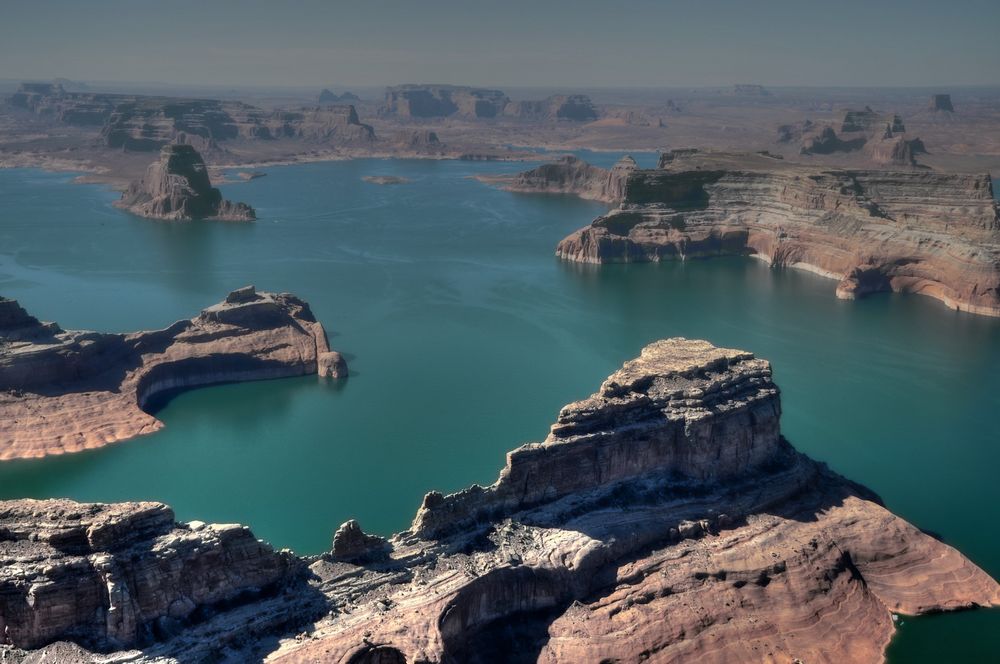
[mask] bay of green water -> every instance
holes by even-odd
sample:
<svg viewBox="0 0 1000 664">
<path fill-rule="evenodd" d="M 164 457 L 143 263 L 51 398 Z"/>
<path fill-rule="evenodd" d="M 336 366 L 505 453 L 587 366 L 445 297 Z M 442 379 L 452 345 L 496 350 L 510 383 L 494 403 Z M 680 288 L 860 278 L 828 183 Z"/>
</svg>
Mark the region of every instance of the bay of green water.
<svg viewBox="0 0 1000 664">
<path fill-rule="evenodd" d="M 606 376 L 653 339 L 679 335 L 750 350 L 771 360 L 784 397 L 783 431 L 796 447 L 878 492 L 891 510 L 954 545 L 996 577 L 1000 571 L 1000 321 L 953 312 L 927 298 L 885 294 L 852 303 L 834 298 L 834 282 L 808 273 L 772 270 L 757 261 L 733 258 L 670 264 L 595 267 L 561 263 L 552 256 L 556 241 L 602 212 L 603 206 L 566 197 L 516 195 L 491 189 L 468 176 L 522 170 L 525 165 L 443 161 L 361 160 L 270 168 L 266 178 L 222 187 L 226 195 L 257 207 L 256 224 L 168 223 L 138 219 L 109 206 L 118 195 L 101 187 L 71 184 L 71 176 L 31 170 L 0 170 L 0 294 L 19 299 L 31 313 L 67 327 L 116 331 L 157 328 L 193 315 L 240 285 L 295 293 L 307 300 L 351 365 L 351 378 L 334 384 L 311 377 L 206 388 L 178 395 L 158 415 L 167 425 L 160 433 L 89 453 L 0 464 L 0 498 L 62 496 L 86 501 L 157 500 L 172 504 L 180 519 L 247 523 L 262 538 L 305 554 L 326 550 L 335 527 L 350 517 L 382 535 L 406 528 L 427 490 L 449 491 L 495 480 L 508 449 L 544 438 L 561 405 L 592 393 Z M 1000 642 L 1000 612 L 985 611 L 904 621 L 890 652 L 893 662 L 996 661 Z M 411 183 L 386 187 L 360 181 L 364 175 L 399 175 Z M 610 165 L 620 154 L 587 155 Z"/>
</svg>

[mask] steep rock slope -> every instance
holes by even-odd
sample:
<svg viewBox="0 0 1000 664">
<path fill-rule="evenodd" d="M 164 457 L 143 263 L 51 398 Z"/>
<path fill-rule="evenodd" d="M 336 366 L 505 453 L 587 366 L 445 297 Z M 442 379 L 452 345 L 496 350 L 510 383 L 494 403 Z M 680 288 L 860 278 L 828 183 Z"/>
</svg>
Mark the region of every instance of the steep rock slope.
<svg viewBox="0 0 1000 664">
<path fill-rule="evenodd" d="M 989 175 L 960 175 L 918 171 L 851 170 L 808 166 L 757 155 L 676 151 L 662 155 L 660 169 L 635 171 L 627 180 L 622 206 L 561 241 L 555 253 L 565 259 L 590 263 L 656 261 L 733 254 L 753 255 L 774 265 L 805 268 L 839 280 L 836 296 L 849 299 L 878 291 L 913 292 L 933 297 L 953 308 L 986 315 L 1000 315 L 1000 218 Z"/>
<path fill-rule="evenodd" d="M 53 323 L 43 324 L 31 317 L 13 300 L 0 300 L 0 460 L 66 453 L 102 446 L 158 430 L 164 425 L 145 409 L 162 392 L 216 383 L 295 376 L 323 371 L 344 376 L 343 358 L 331 357 L 324 330 L 305 302 L 290 294 L 257 293 L 252 286 L 232 292 L 225 301 L 208 308 L 192 320 L 182 320 L 163 330 L 125 334 L 111 334 L 82 331 L 64 331 Z"/>
</svg>

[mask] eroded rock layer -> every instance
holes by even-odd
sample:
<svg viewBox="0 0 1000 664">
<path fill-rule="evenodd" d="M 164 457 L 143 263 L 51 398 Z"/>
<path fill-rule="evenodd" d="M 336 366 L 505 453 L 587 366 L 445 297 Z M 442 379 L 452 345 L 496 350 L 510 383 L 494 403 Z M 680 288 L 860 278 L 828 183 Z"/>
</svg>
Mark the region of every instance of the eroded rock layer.
<svg viewBox="0 0 1000 664">
<path fill-rule="evenodd" d="M 634 171 L 628 178 L 621 206 L 560 242 L 555 253 L 565 259 L 590 263 L 655 261 L 723 255 L 754 255 L 774 265 L 801 267 L 839 280 L 836 296 L 850 299 L 877 291 L 913 292 L 933 297 L 953 308 L 986 315 L 1000 315 L 1000 218 L 989 175 L 963 175 L 928 172 L 830 169 L 793 163 L 758 154 L 746 155 L 676 151 L 663 154 L 659 169 Z"/>
<path fill-rule="evenodd" d="M 163 424 L 147 411 L 164 392 L 215 383 L 295 376 L 323 371 L 325 375 L 346 376 L 346 365 L 339 355 L 331 361 L 325 332 L 305 302 L 290 294 L 259 293 L 249 287 L 232 292 L 225 301 L 204 310 L 196 318 L 180 321 L 163 330 L 122 334 L 63 330 L 53 323 L 39 323 L 12 300 L 0 300 L 0 460 L 58 454 L 95 448 L 158 430 Z"/>
<path fill-rule="evenodd" d="M 1000 585 L 958 552 L 888 512 L 875 495 L 795 451 L 779 434 L 780 402 L 769 364 L 747 352 L 679 338 L 656 342 L 606 380 L 595 395 L 563 408 L 547 439 L 512 450 L 497 483 L 447 496 L 428 493 L 411 529 L 388 540 L 365 534 L 354 520 L 338 528 L 331 552 L 308 560 L 309 583 L 284 576 L 294 566 L 261 545 L 247 559 L 264 561 L 264 580 L 236 571 L 225 587 L 260 586 L 273 577 L 280 592 L 155 630 L 144 650 L 116 653 L 115 661 L 150 662 L 230 661 L 311 662 L 759 662 L 878 662 L 894 631 L 893 613 L 912 614 L 999 604 Z M 98 507 L 52 501 L 0 503 L 1 561 L 0 622 L 19 627 L 8 632 L 10 659 L 70 652 L 82 663 L 100 658 L 59 643 L 29 653 L 21 649 L 59 638 L 107 645 L 110 633 L 127 645 L 132 631 L 107 621 L 118 596 L 97 583 L 97 605 L 84 604 L 55 624 L 42 620 L 55 606 L 62 608 L 90 569 L 64 574 L 61 559 L 109 550 L 131 597 L 148 597 L 130 584 L 137 566 L 148 571 L 137 577 L 154 589 L 168 577 L 178 547 L 158 545 L 162 537 L 196 540 L 213 527 L 174 525 L 159 504 Z M 81 534 L 65 526 L 66 513 L 102 514 L 112 509 L 143 525 L 106 527 L 101 516 Z M 183 587 L 163 589 L 143 616 L 154 616 L 177 593 L 190 598 L 176 608 L 181 613 L 206 601 Z M 204 545 L 205 568 L 211 573 L 218 547 L 211 539 Z M 140 548 L 138 559 L 114 554 Z"/>
<path fill-rule="evenodd" d="M 255 211 L 247 204 L 223 199 L 219 189 L 212 187 L 206 166 L 201 156 L 191 145 L 173 145 L 162 147 L 159 160 L 150 165 L 141 179 L 132 182 L 115 205 L 143 217 L 170 220 L 212 219 L 227 221 L 251 221 L 256 218 Z"/>
</svg>

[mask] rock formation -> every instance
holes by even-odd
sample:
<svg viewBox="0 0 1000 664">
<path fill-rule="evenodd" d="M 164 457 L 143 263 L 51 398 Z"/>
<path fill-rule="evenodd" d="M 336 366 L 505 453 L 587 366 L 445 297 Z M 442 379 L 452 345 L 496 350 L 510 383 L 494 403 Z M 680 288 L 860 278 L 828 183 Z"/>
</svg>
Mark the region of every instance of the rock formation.
<svg viewBox="0 0 1000 664">
<path fill-rule="evenodd" d="M 929 103 L 929 109 L 933 112 L 954 112 L 950 94 L 935 94 L 931 96 Z"/>
<path fill-rule="evenodd" d="M 397 133 L 393 142 L 398 147 L 404 150 L 413 151 L 421 153 L 441 153 L 444 146 L 435 131 L 428 130 L 415 130 L 411 131 L 402 131 Z"/>
<path fill-rule="evenodd" d="M 861 149 L 865 144 L 867 139 L 863 137 L 844 139 L 840 138 L 832 127 L 824 126 L 802 134 L 802 144 L 800 148 L 800 154 L 806 155 L 819 154 L 823 155 L 841 152 L 850 152 Z"/>
<path fill-rule="evenodd" d="M 23 84 L 10 99 L 12 105 L 74 125 L 101 125 L 101 139 L 107 147 L 131 151 L 153 151 L 172 143 L 190 144 L 200 150 L 215 149 L 222 142 L 240 139 L 251 140 L 272 140 L 284 138 L 297 138 L 345 146 L 366 145 L 374 140 L 374 130 L 368 125 L 361 123 L 352 105 L 324 106 L 319 108 L 264 110 L 238 101 L 98 93 L 68 92 L 60 86 L 51 84 Z"/>
<path fill-rule="evenodd" d="M 916 157 L 927 152 L 922 140 L 918 138 L 908 139 L 903 134 L 895 133 L 892 129 L 892 125 L 887 124 L 883 136 L 879 139 L 873 138 L 866 143 L 865 150 L 872 162 L 879 165 L 888 166 L 919 166 Z"/>
<path fill-rule="evenodd" d="M 572 155 L 561 157 L 557 162 L 543 165 L 513 176 L 479 176 L 481 181 L 496 185 L 507 191 L 526 193 L 572 194 L 582 198 L 613 203 L 620 202 L 624 194 L 624 186 L 629 174 L 638 168 L 632 156 L 624 156 L 609 170 L 594 166 Z"/>
<path fill-rule="evenodd" d="M 880 661 L 895 628 L 892 613 L 913 614 L 999 604 L 1000 585 L 958 552 L 888 512 L 871 492 L 799 453 L 780 435 L 781 405 L 769 364 L 750 353 L 683 338 L 655 342 L 607 379 L 595 395 L 563 408 L 547 439 L 511 451 L 496 483 L 446 496 L 428 493 L 410 529 L 387 541 L 364 533 L 355 521 L 338 528 L 331 553 L 309 559 L 308 586 L 289 561 L 232 526 L 230 548 L 212 539 L 217 529 L 203 524 L 177 525 L 161 505 L 90 506 L 56 501 L 0 502 L 0 626 L 5 624 L 11 658 L 58 638 L 99 645 L 146 643 L 142 651 L 115 653 L 115 662 L 261 661 L 288 664 L 311 662 L 633 662 Z M 215 600 L 240 588 L 271 587 L 249 605 L 226 608 Z M 192 594 L 215 575 L 226 555 L 241 561 L 207 597 Z M 38 659 L 69 651 L 82 662 L 92 661 L 86 651 L 58 643 L 29 653 Z M 175 605 L 181 623 L 157 621 Z M 208 602 L 218 607 L 209 613 L 196 610 Z"/>
<path fill-rule="evenodd" d="M 164 330 L 119 334 L 63 330 L 53 323 L 39 323 L 12 300 L 0 300 L 0 460 L 73 452 L 98 447 L 155 431 L 164 426 L 152 414 L 157 398 L 172 391 L 216 383 L 285 377 L 316 373 L 321 366 L 328 375 L 347 375 L 343 358 L 330 357 L 325 331 L 305 302 L 292 295 L 257 292 L 252 286 L 232 292 L 224 302 L 205 309 L 194 319 L 178 321 Z"/>
<path fill-rule="evenodd" d="M 586 121 L 597 120 L 598 114 L 589 97 L 585 95 L 555 95 L 539 101 L 520 101 L 508 103 L 504 109 L 504 115 L 521 118 L 557 120 Z"/>
<path fill-rule="evenodd" d="M 840 131 L 844 133 L 857 132 L 865 132 L 874 128 L 880 121 L 880 115 L 867 106 L 862 111 L 853 110 L 846 110 L 841 124 Z"/>
<path fill-rule="evenodd" d="M 255 219 L 255 211 L 245 203 L 236 203 L 223 199 L 220 190 L 211 186 L 207 168 L 200 154 L 191 145 L 168 145 L 161 149 L 159 160 L 148 167 L 144 177 L 131 183 L 116 205 L 137 215 L 154 219 L 177 220 L 210 219 L 229 221 L 250 221 Z"/>
<path fill-rule="evenodd" d="M 454 115 L 470 118 L 492 118 L 501 114 L 509 100 L 502 91 L 461 86 L 441 85 L 419 85 L 410 84 L 387 88 L 382 113 L 407 118 L 420 118 L 445 117 Z"/>
<path fill-rule="evenodd" d="M 360 101 L 360 98 L 356 95 L 350 92 L 345 92 L 339 95 L 334 93 L 327 89 L 323 89 L 318 97 L 318 101 L 320 105 L 331 104 L 351 104 Z"/>
<path fill-rule="evenodd" d="M 21 500 L 0 502 L 0 560 L 0 629 L 4 641 L 26 649 L 37 648 L 59 639 L 71 639 L 98 652 L 132 648 L 167 638 L 216 611 L 264 599 L 291 584 L 304 571 L 302 563 L 289 554 L 276 552 L 241 525 L 177 524 L 170 508 L 159 503 L 82 504 L 64 500 Z"/>
<path fill-rule="evenodd" d="M 555 253 L 565 259 L 593 263 L 659 261 L 731 254 L 756 256 L 773 265 L 804 268 L 839 280 L 836 296 L 850 299 L 877 291 L 913 292 L 933 297 L 953 308 L 986 315 L 1000 315 L 1000 218 L 989 175 L 944 174 L 921 171 L 848 170 L 802 165 L 759 155 L 674 151 L 661 155 L 661 169 L 635 171 L 627 178 L 622 206 L 561 241 Z"/>
</svg>

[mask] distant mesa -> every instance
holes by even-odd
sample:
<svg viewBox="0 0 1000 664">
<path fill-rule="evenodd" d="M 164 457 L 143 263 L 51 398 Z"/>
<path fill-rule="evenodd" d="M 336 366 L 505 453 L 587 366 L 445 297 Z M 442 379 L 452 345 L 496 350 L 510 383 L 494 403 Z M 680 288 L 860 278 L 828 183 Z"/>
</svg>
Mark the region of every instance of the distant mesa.
<svg viewBox="0 0 1000 664">
<path fill-rule="evenodd" d="M 222 142 L 240 140 L 302 139 L 338 146 L 368 145 L 376 139 L 372 126 L 361 123 L 354 106 L 342 104 L 309 108 L 265 110 L 238 101 L 80 92 L 68 92 L 58 83 L 23 83 L 10 98 L 11 105 L 71 125 L 101 127 L 101 137 L 105 146 L 126 151 L 154 151 L 173 143 L 187 143 L 201 150 L 218 150 Z"/>
<path fill-rule="evenodd" d="M 503 115 L 522 118 L 580 121 L 590 121 L 598 119 L 598 113 L 588 95 L 554 95 L 542 100 L 532 101 L 513 101 L 507 104 Z"/>
<path fill-rule="evenodd" d="M 802 144 L 800 148 L 800 154 L 806 155 L 819 154 L 826 155 L 841 152 L 849 152 L 861 149 L 867 140 L 863 137 L 844 139 L 840 138 L 832 127 L 826 126 L 815 131 L 804 134 L 802 140 Z"/>
<path fill-rule="evenodd" d="M 873 128 L 880 121 L 880 115 L 874 111 L 868 105 L 862 110 L 846 110 L 840 129 L 841 132 L 858 132 L 867 131 Z"/>
<path fill-rule="evenodd" d="M 954 108 L 951 99 L 950 94 L 935 94 L 931 96 L 929 103 L 929 110 L 936 112 L 954 112 Z"/>
<path fill-rule="evenodd" d="M 328 104 L 351 103 L 360 101 L 360 98 L 356 95 L 348 91 L 338 95 L 327 89 L 323 89 L 318 98 L 318 101 L 321 105 Z"/>
<path fill-rule="evenodd" d="M 493 118 L 499 116 L 509 101 L 508 97 L 500 90 L 448 85 L 422 85 L 408 84 L 387 88 L 381 114 L 407 118 L 430 118 L 456 116 L 470 118 Z"/>
<path fill-rule="evenodd" d="M 162 147 L 159 160 L 149 166 L 143 178 L 132 182 L 116 205 L 137 215 L 149 218 L 172 220 L 212 219 L 230 221 L 251 221 L 255 219 L 255 211 L 245 203 L 236 203 L 223 199 L 220 191 L 211 185 L 207 168 L 200 154 L 192 146 L 175 144 Z"/>
<path fill-rule="evenodd" d="M 928 153 L 922 140 L 918 138 L 908 139 L 903 134 L 896 134 L 891 131 L 891 127 L 887 125 L 886 130 L 881 138 L 869 140 L 865 147 L 866 152 L 873 163 L 885 166 L 902 166 L 915 167 L 919 166 L 916 156 Z"/>
<path fill-rule="evenodd" d="M 733 86 L 732 94 L 736 96 L 749 97 L 765 97 L 772 96 L 772 93 L 759 84 L 737 84 Z"/>
</svg>

